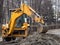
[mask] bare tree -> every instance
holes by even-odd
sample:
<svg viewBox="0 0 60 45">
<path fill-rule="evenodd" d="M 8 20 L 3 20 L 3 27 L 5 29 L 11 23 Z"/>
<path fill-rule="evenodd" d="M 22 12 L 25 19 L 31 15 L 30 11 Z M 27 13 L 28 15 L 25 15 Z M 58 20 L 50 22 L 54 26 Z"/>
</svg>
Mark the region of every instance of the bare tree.
<svg viewBox="0 0 60 45">
<path fill-rule="evenodd" d="M 25 2 L 27 2 L 28 5 L 30 5 L 37 13 L 39 13 L 40 15 L 43 16 L 43 18 L 45 19 L 45 22 L 50 23 L 53 22 L 53 16 L 54 14 L 53 13 L 52 3 L 51 3 L 51 0 L 24 0 Z M 8 8 L 10 9 L 13 8 L 13 9 L 19 7 L 20 4 L 21 4 L 21 0 L 8 0 L 9 3 L 8 3 L 9 5 L 8 5 L 9 7 L 7 8 L 7 5 L 5 6 L 7 9 L 8 10 Z M 6 12 L 6 10 L 5 11 L 6 13 L 7 13 L 8 11 Z M 4 0 L 5 1 L 5 0 Z M 5 3 L 6 3 L 6 2 Z M 7 15 L 7 14 L 6 14 Z"/>
<path fill-rule="evenodd" d="M 3 0 L 0 0 L 0 35 L 2 31 L 1 27 L 2 29 L 2 20 L 3 16 L 2 18 L 3 14 L 3 11 L 2 13 L 3 9 Z"/>
<path fill-rule="evenodd" d="M 28 2 L 33 9 L 42 16 L 43 16 L 43 17 L 45 21 L 46 22 L 50 24 L 53 22 L 53 17 L 54 15 L 52 5 L 51 0 L 30 0 L 30 2 Z"/>
<path fill-rule="evenodd" d="M 53 22 L 53 18 L 54 14 L 53 11 L 52 4 L 50 0 L 42 0 L 40 12 L 40 14 L 44 16 L 45 22 L 46 22 L 50 24 Z"/>
<path fill-rule="evenodd" d="M 3 7 L 3 0 L 0 0 L 0 23 L 3 23 L 1 22 L 2 20 L 2 15 L 3 11 L 2 13 Z"/>
</svg>

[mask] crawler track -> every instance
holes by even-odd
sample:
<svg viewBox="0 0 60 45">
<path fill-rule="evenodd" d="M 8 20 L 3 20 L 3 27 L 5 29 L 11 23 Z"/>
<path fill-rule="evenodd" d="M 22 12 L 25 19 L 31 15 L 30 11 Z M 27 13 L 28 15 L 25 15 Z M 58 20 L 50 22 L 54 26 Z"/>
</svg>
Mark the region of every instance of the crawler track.
<svg viewBox="0 0 60 45">
<path fill-rule="evenodd" d="M 56 36 L 58 35 L 48 34 L 43 34 L 34 32 L 31 36 L 30 34 L 27 38 L 21 40 L 13 41 L 6 43 L 8 42 L 0 42 L 0 45 L 60 45 L 60 37 Z"/>
</svg>

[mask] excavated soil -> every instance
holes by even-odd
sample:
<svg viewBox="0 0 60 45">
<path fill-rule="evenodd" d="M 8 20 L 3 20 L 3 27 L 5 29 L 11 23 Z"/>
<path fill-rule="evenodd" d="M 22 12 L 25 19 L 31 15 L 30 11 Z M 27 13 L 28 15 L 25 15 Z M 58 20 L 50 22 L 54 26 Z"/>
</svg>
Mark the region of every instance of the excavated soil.
<svg viewBox="0 0 60 45">
<path fill-rule="evenodd" d="M 26 38 L 21 40 L 19 39 L 14 42 L 13 41 L 11 42 L 0 42 L 0 45 L 60 45 L 60 37 L 56 36 L 58 35 L 50 34 L 43 34 L 35 32 L 31 35 L 30 35 Z"/>
</svg>

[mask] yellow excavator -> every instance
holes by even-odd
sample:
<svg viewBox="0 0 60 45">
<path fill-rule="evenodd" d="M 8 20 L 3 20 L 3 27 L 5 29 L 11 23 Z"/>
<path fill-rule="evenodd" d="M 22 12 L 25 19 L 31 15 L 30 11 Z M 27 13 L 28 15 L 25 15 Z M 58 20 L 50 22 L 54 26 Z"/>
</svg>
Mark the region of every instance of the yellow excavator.
<svg viewBox="0 0 60 45">
<path fill-rule="evenodd" d="M 40 33 L 42 32 L 47 32 L 43 30 L 43 26 L 40 26 L 44 24 L 44 21 L 43 18 L 39 16 L 39 14 L 38 13 L 36 13 L 36 11 L 33 10 L 31 7 L 25 4 L 23 4 L 20 6 L 21 7 L 13 10 L 12 10 L 10 18 L 9 23 L 6 24 L 2 24 L 2 38 L 3 38 L 3 40 L 5 40 L 5 41 L 11 41 L 12 39 L 15 40 L 16 37 L 27 37 L 29 35 L 29 32 L 31 32 L 32 31 L 33 34 L 33 31 L 36 31 Z M 32 31 L 32 30 L 34 30 Z"/>
</svg>

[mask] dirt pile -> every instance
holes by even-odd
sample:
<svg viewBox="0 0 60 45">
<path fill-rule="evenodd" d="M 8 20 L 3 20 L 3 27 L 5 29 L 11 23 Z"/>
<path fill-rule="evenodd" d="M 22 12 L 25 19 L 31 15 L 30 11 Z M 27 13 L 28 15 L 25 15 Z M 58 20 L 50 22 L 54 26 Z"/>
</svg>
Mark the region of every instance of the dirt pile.
<svg viewBox="0 0 60 45">
<path fill-rule="evenodd" d="M 3 44 L 8 45 L 60 45 L 60 37 L 57 36 L 52 34 L 43 34 L 34 32 L 32 35 L 30 35 L 26 38 L 19 41 L 18 39 L 16 42 L 4 43 L 3 42 L 1 43 L 0 44 L 5 45 Z"/>
<path fill-rule="evenodd" d="M 21 42 L 20 40 L 20 45 L 56 45 L 60 45 L 60 44 L 59 44 L 60 40 L 57 36 L 49 34 L 43 34 L 39 33 L 41 34 L 35 32 L 34 34 L 29 36 L 25 39 L 24 38 Z"/>
</svg>

